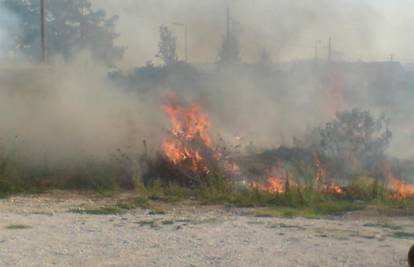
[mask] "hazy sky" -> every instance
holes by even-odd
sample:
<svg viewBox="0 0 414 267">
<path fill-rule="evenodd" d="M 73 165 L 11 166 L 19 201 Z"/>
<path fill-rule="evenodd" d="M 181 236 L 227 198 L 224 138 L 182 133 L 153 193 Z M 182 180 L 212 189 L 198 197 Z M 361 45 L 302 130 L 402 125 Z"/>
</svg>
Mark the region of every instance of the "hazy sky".
<svg viewBox="0 0 414 267">
<path fill-rule="evenodd" d="M 265 48 L 270 51 L 274 60 L 287 60 L 313 57 L 315 40 L 321 40 L 320 51 L 321 56 L 326 55 L 326 42 L 331 35 L 336 56 L 348 60 L 386 60 L 393 54 L 395 59 L 403 61 L 414 61 L 414 51 L 412 47 L 414 32 L 414 0 L 304 0 L 300 1 L 284 0 L 210 0 L 206 1 L 194 0 L 93 0 L 95 6 L 105 8 L 109 14 L 118 14 L 120 18 L 118 29 L 122 35 L 119 41 L 120 44 L 128 47 L 128 51 L 123 63 L 124 66 L 133 66 L 153 59 L 157 51 L 158 29 L 161 24 L 169 25 L 177 33 L 179 53 L 183 53 L 183 30 L 171 24 L 175 21 L 189 23 L 189 32 L 190 60 L 194 62 L 214 62 L 224 32 L 225 18 L 225 8 L 230 5 L 237 30 L 242 42 L 241 48 L 245 61 L 255 61 L 261 49 Z"/>
</svg>

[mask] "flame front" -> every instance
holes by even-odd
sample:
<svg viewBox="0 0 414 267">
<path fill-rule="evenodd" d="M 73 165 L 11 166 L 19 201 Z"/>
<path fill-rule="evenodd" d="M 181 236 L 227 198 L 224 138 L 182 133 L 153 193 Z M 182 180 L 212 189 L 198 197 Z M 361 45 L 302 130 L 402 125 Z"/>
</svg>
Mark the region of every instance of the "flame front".
<svg viewBox="0 0 414 267">
<path fill-rule="evenodd" d="M 326 182 L 326 177 L 327 177 L 325 168 L 324 168 L 319 156 L 315 155 L 314 160 L 315 172 L 313 181 L 314 183 L 314 190 L 316 190 L 320 189 L 322 192 L 330 194 L 338 194 L 336 195 L 344 194 L 344 192 L 343 188 L 332 181 L 330 182 Z"/>
<path fill-rule="evenodd" d="M 171 126 L 170 131 L 172 137 L 165 140 L 162 145 L 163 152 L 172 163 L 176 165 L 183 161 L 190 160 L 192 164 L 193 171 L 199 171 L 208 172 L 208 168 L 202 163 L 203 159 L 202 149 L 210 149 L 212 144 L 211 138 L 209 134 L 210 122 L 206 114 L 202 112 L 201 107 L 197 104 L 192 104 L 190 108 L 186 110 L 175 101 L 174 96 L 168 95 L 169 101 L 164 105 L 164 109 L 170 121 Z"/>
<path fill-rule="evenodd" d="M 413 197 L 414 195 L 414 185 L 408 184 L 401 181 L 392 175 L 388 177 L 389 181 L 389 182 L 392 187 L 401 198 L 406 198 Z"/>
<path fill-rule="evenodd" d="M 272 193 L 283 193 L 286 191 L 285 184 L 285 179 L 278 177 L 269 176 L 266 181 L 265 183 L 253 182 L 251 183 L 251 187 L 258 190 L 267 192 Z"/>
<path fill-rule="evenodd" d="M 326 193 L 340 195 L 345 193 L 342 187 L 338 185 L 333 182 L 329 184 L 323 186 L 323 190 L 322 191 Z"/>
<path fill-rule="evenodd" d="M 395 197 L 404 199 L 407 198 L 414 197 L 414 185 L 406 183 L 400 180 L 394 176 L 391 170 L 390 164 L 389 163 L 385 163 L 384 170 L 385 168 L 385 176 L 386 176 L 390 186 L 395 192 Z"/>
</svg>

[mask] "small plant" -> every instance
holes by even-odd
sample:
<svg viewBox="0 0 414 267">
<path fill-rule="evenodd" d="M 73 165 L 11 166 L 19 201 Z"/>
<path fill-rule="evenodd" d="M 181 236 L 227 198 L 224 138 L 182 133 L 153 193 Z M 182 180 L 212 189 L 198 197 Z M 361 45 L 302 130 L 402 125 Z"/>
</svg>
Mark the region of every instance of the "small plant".
<svg viewBox="0 0 414 267">
<path fill-rule="evenodd" d="M 145 197 L 137 197 L 135 198 L 130 200 L 119 202 L 115 206 L 121 209 L 128 210 L 139 208 L 145 208 L 143 209 L 149 208 L 149 206 L 148 199 Z"/>
<path fill-rule="evenodd" d="M 13 230 L 17 230 L 28 229 L 32 228 L 31 226 L 19 224 L 10 224 L 12 225 L 8 225 L 6 228 L 6 229 Z"/>
<path fill-rule="evenodd" d="M 375 223 L 367 223 L 362 226 L 369 227 L 378 227 L 394 230 L 401 230 L 404 228 L 400 226 L 399 226 L 386 223 L 381 224 Z"/>
<path fill-rule="evenodd" d="M 68 212 L 80 214 L 95 215 L 113 215 L 120 214 L 123 212 L 122 209 L 115 207 L 100 207 L 102 208 L 92 209 L 72 209 Z"/>
<path fill-rule="evenodd" d="M 165 211 L 158 209 L 154 209 L 152 210 L 147 214 L 152 215 L 162 215 L 166 214 Z"/>
<path fill-rule="evenodd" d="M 138 224 L 142 227 L 143 226 L 151 226 L 149 227 L 154 228 L 156 226 L 156 222 L 152 220 L 150 221 L 140 221 L 136 223 Z"/>
<path fill-rule="evenodd" d="M 412 233 L 405 232 L 399 231 L 395 232 L 394 232 L 392 236 L 395 238 L 400 239 L 406 239 L 410 240 L 414 239 L 414 234 Z"/>
</svg>

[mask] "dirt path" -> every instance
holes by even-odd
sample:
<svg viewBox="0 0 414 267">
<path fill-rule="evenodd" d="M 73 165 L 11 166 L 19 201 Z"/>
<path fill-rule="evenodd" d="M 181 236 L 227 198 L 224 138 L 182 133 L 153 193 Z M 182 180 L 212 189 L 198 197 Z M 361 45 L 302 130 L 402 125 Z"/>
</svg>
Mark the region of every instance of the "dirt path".
<svg viewBox="0 0 414 267">
<path fill-rule="evenodd" d="M 206 207 L 171 208 L 165 214 L 151 215 L 147 210 L 137 209 L 121 215 L 85 215 L 69 212 L 72 208 L 102 205 L 105 200 L 88 199 L 84 197 L 70 198 L 43 197 L 16 197 L 6 200 L 0 200 L 0 266 L 188 266 L 360 266 L 407 266 L 406 259 L 407 251 L 412 242 L 409 234 L 414 232 L 414 224 L 412 218 L 351 218 L 347 217 L 325 220 L 270 218 L 260 218 L 249 215 L 243 215 L 244 211 L 236 210 L 226 211 L 222 208 Z"/>
</svg>

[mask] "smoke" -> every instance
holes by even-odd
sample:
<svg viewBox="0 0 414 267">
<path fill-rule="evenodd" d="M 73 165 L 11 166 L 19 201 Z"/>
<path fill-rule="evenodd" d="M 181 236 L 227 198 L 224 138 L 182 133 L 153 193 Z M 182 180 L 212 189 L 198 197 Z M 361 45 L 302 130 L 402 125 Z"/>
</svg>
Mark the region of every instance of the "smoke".
<svg viewBox="0 0 414 267">
<path fill-rule="evenodd" d="M 358 87 L 346 92 L 341 91 L 345 85 L 356 84 L 357 77 L 340 77 L 333 83 L 334 89 L 330 90 L 309 64 L 302 68 L 292 63 L 251 72 L 248 68 L 217 74 L 201 69 L 203 79 L 193 82 L 192 78 L 179 76 L 169 78 L 180 83 L 161 83 L 148 90 L 140 90 L 141 83 L 135 84 L 133 90 L 125 90 L 108 79 L 107 70 L 93 61 L 86 51 L 69 60 L 53 59 L 50 67 L 28 66 L 0 71 L 0 135 L 4 144 L 12 140 L 20 151 L 27 151 L 33 159 L 43 155 L 49 159 L 73 159 L 91 156 L 106 157 L 118 149 L 140 152 L 143 139 L 157 147 L 166 133 L 167 122 L 161 107 L 161 91 L 168 89 L 177 91 L 185 103 L 199 100 L 212 118 L 215 138 L 222 137 L 232 144 L 254 142 L 257 146 L 269 148 L 292 143 L 292 137 L 302 135 L 310 128 L 316 127 L 333 118 L 337 110 L 356 106 L 372 110 L 376 115 L 385 112 L 393 119 L 392 130 L 396 129 L 392 154 L 410 156 L 406 148 L 413 145 L 413 137 L 397 133 L 404 126 L 405 131 L 410 131 L 413 119 L 408 99 L 402 108 L 395 104 L 385 107 L 374 99 L 386 99 L 380 93 Z M 95 0 L 94 5 L 120 17 L 118 29 L 121 35 L 119 43 L 128 48 L 125 58 L 118 67 L 125 69 L 139 66 L 155 57 L 159 35 L 158 30 L 161 23 L 170 26 L 178 37 L 179 55 L 183 58 L 183 28 L 172 26 L 173 22 L 185 22 L 189 28 L 189 46 L 190 62 L 210 63 L 215 62 L 225 29 L 225 10 L 227 6 L 232 6 L 233 27 L 240 39 L 242 59 L 248 63 L 257 62 L 260 49 L 267 48 L 275 62 L 314 57 L 315 40 L 326 41 L 331 35 L 334 47 L 334 59 L 381 59 L 388 56 L 391 51 L 398 51 L 408 62 L 411 58 L 403 37 L 400 43 L 389 44 L 388 40 L 393 40 L 400 36 L 401 27 L 384 35 L 383 29 L 395 16 L 385 16 L 388 7 L 366 1 L 331 1 L 325 0 L 296 2 L 261 0 L 253 2 L 245 0 L 233 1 L 152 0 L 144 1 L 127 0 L 123 1 Z M 0 41 L 12 34 L 0 26 Z M 326 44 L 320 44 L 320 58 L 326 58 Z M 14 16 L 0 11 L 0 25 L 5 25 L 1 19 Z M 0 55 L 7 53 L 6 49 L 1 48 Z M 401 25 L 399 20 L 392 25 Z M 403 95 L 395 99 L 404 99 Z"/>
<path fill-rule="evenodd" d="M 0 133 L 2 143 L 8 144 L 13 143 L 16 149 L 21 152 L 29 153 L 32 158 L 42 158 L 63 160 L 78 159 L 89 157 L 105 158 L 114 153 L 119 149 L 123 151 L 141 149 L 142 140 L 146 139 L 150 142 L 159 142 L 163 119 L 159 106 L 159 98 L 155 92 L 138 96 L 133 93 L 127 93 L 113 86 L 107 77 L 107 70 L 96 65 L 85 52 L 68 62 L 57 59 L 48 67 L 31 66 L 21 67 L 1 75 L 2 86 L 0 94 Z"/>
<path fill-rule="evenodd" d="M 225 32 L 226 14 L 226 7 L 231 7 L 233 26 L 239 36 L 244 60 L 248 62 L 256 62 L 260 49 L 267 48 L 275 61 L 287 61 L 292 59 L 311 58 L 314 54 L 315 41 L 322 40 L 319 49 L 320 56 L 327 57 L 327 39 L 332 36 L 335 57 L 348 60 L 387 60 L 392 53 L 397 60 L 414 61 L 414 56 L 407 32 L 412 30 L 405 26 L 414 18 L 411 11 L 414 5 L 408 1 L 371 1 L 343 0 L 337 1 L 321 0 L 311 1 L 265 0 L 251 1 L 247 0 L 231 1 L 216 0 L 206 1 L 179 0 L 165 1 L 160 0 L 150 1 L 125 0 L 120 3 L 108 0 L 94 0 L 94 6 L 104 8 L 111 14 L 120 14 L 118 29 L 122 34 L 119 42 L 129 48 L 123 67 L 132 67 L 153 59 L 158 41 L 157 30 L 159 25 L 163 24 L 171 27 L 178 37 L 179 47 L 183 48 L 183 29 L 173 25 L 174 21 L 185 23 L 189 26 L 189 49 L 192 62 L 214 62 L 217 58 L 217 50 Z M 183 49 L 179 49 L 180 55 L 183 56 Z"/>
<path fill-rule="evenodd" d="M 13 40 L 18 34 L 20 30 L 18 26 L 17 19 L 12 12 L 10 12 L 7 8 L 3 6 L 3 3 L 0 3 L 0 60 L 5 61 L 9 60 L 13 57 L 16 58 L 17 56 L 12 50 Z"/>
</svg>

